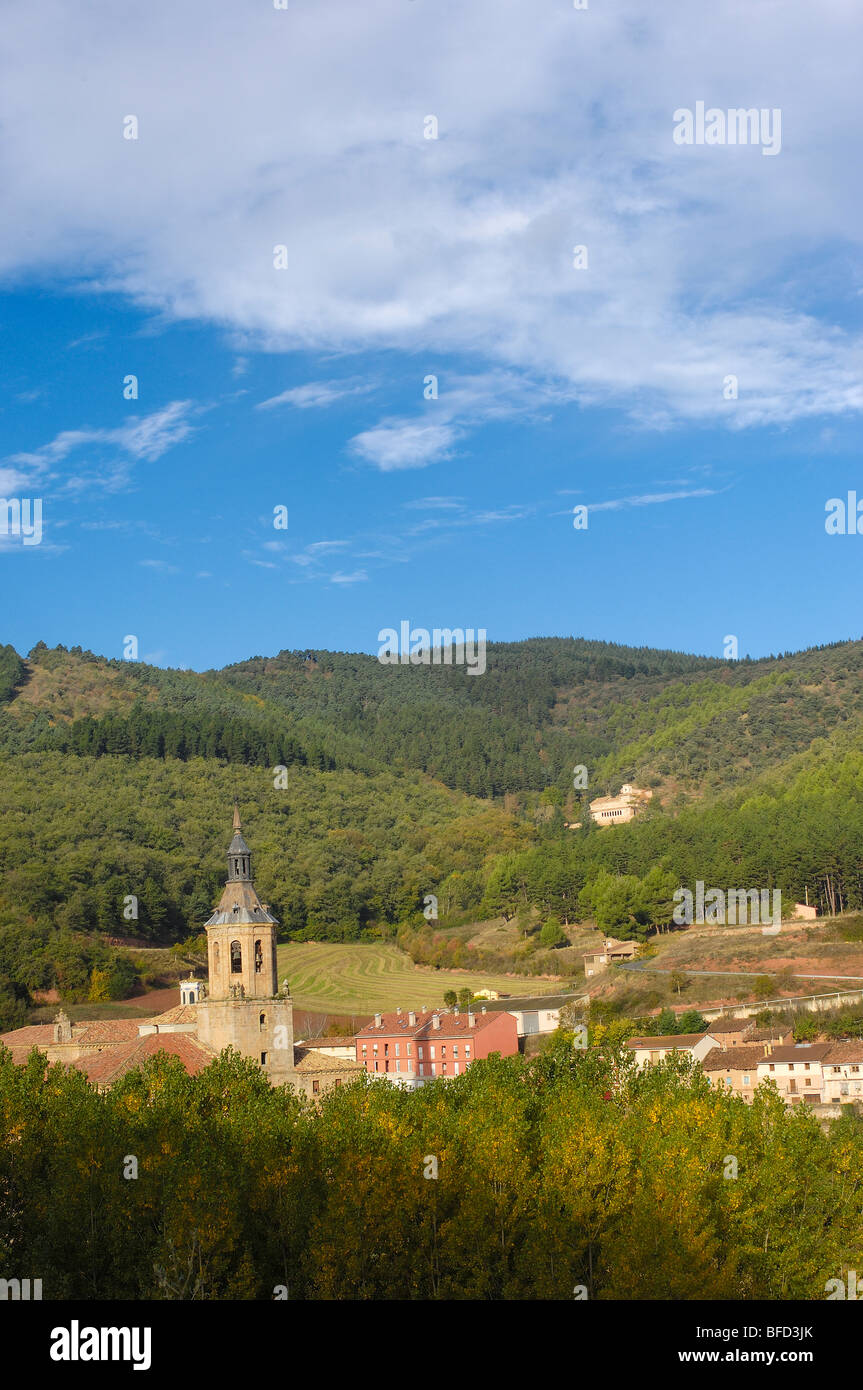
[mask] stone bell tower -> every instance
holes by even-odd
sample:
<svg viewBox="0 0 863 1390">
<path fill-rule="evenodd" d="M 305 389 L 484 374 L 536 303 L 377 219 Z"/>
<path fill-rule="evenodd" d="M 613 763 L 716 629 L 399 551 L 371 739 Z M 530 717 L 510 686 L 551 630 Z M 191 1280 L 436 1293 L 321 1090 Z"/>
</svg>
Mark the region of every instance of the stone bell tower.
<svg viewBox="0 0 863 1390">
<path fill-rule="evenodd" d="M 203 1043 L 218 1052 L 229 1046 L 258 1062 L 274 1082 L 289 1080 L 294 1068 L 292 1005 L 289 992 L 277 993 L 276 920 L 260 902 L 251 873 L 251 852 L 241 833 L 239 810 L 235 805 L 232 840 L 228 850 L 228 877 L 220 902 L 205 925 L 208 939 L 209 986 L 207 998 L 197 1005 L 198 1035 Z"/>
</svg>

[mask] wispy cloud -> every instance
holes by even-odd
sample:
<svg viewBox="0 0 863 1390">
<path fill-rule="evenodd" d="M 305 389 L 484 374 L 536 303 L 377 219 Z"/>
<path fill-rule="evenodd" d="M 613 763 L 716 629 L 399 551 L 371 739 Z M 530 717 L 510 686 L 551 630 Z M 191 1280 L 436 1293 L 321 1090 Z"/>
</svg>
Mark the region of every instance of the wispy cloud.
<svg viewBox="0 0 863 1390">
<path fill-rule="evenodd" d="M 463 499 L 455 497 L 427 497 L 402 503 L 404 509 L 421 510 L 459 510 L 463 505 Z"/>
<path fill-rule="evenodd" d="M 347 585 L 366 581 L 368 577 L 364 570 L 357 570 L 349 573 L 345 573 L 338 571 L 330 576 L 330 584 Z"/>
<path fill-rule="evenodd" d="M 171 574 L 176 574 L 180 572 L 178 567 L 159 559 L 154 559 L 149 558 L 138 561 L 139 565 L 160 573 Z"/>
<path fill-rule="evenodd" d="M 343 398 L 365 394 L 373 389 L 372 384 L 335 381 L 317 381 L 288 389 L 278 395 L 260 402 L 255 408 L 259 410 L 267 410 L 283 405 L 291 405 L 299 409 L 320 408 L 331 404 Z"/>
<path fill-rule="evenodd" d="M 98 480 L 109 486 L 119 486 L 128 478 L 129 464 L 138 461 L 154 462 L 171 448 L 189 438 L 195 430 L 190 418 L 196 409 L 192 401 L 176 401 L 163 408 L 143 417 L 134 416 L 116 429 L 86 428 L 62 431 L 49 442 L 30 452 L 22 452 L 9 456 L 6 462 L 27 469 L 30 477 L 44 477 L 78 451 L 98 449 L 113 456 L 107 465 L 91 467 L 88 473 L 72 475 L 65 482 L 71 490 L 80 490 Z"/>
<path fill-rule="evenodd" d="M 670 492 L 629 495 L 620 498 L 591 503 L 584 503 L 589 512 L 614 511 L 632 507 L 639 507 L 663 504 L 673 501 L 715 496 L 726 489 L 697 488 Z M 552 514 L 558 516 L 571 514 L 565 511 Z M 562 491 L 559 495 L 565 495 Z"/>
</svg>

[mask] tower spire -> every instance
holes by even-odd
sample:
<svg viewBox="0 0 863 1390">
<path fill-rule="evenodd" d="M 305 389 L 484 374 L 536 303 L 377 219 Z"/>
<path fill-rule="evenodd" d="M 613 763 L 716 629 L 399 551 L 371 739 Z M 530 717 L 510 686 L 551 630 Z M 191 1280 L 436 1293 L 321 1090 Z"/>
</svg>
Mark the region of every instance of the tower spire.
<svg viewBox="0 0 863 1390">
<path fill-rule="evenodd" d="M 241 825 L 239 809 L 237 802 L 234 802 L 233 817 L 233 825 L 232 827 L 234 831 L 238 831 L 241 829 Z"/>
</svg>

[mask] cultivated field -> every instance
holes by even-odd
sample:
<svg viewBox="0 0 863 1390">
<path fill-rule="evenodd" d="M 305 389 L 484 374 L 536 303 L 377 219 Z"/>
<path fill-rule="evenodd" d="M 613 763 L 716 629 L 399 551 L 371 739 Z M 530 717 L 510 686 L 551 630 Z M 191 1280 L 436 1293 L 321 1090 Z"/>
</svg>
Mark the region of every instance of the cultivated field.
<svg viewBox="0 0 863 1390">
<path fill-rule="evenodd" d="M 306 1010 L 332 1014 L 372 1013 L 378 1010 L 442 1005 L 444 991 L 487 988 L 511 995 L 553 993 L 560 990 L 561 985 L 529 978 L 460 970 L 448 971 L 416 966 L 407 955 L 392 944 L 361 944 L 296 943 L 278 947 L 279 983 L 287 976 L 295 1005 Z"/>
</svg>

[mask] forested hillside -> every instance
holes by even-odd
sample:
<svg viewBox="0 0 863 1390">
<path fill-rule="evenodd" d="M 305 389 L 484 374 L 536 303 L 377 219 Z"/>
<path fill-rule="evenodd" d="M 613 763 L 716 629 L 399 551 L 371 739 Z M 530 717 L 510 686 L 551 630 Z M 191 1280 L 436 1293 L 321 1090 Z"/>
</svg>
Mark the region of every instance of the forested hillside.
<svg viewBox="0 0 863 1390">
<path fill-rule="evenodd" d="M 56 985 L 75 934 L 135 935 L 163 943 L 196 932 L 221 888 L 230 801 L 240 799 L 263 894 L 293 939 L 357 940 L 393 933 L 419 959 L 431 934 L 475 917 L 522 914 L 525 937 L 542 923 L 590 921 L 622 935 L 643 935 L 670 920 L 673 890 L 701 879 L 711 885 L 782 889 L 787 900 L 808 895 L 826 911 L 863 907 L 863 643 L 848 643 L 757 661 L 730 662 L 567 638 L 491 645 L 482 677 L 444 666 L 385 666 L 369 655 L 289 651 L 207 673 L 170 671 L 40 644 L 24 659 L 10 647 L 0 648 L 0 994 Z M 633 825 L 593 830 L 579 798 L 617 790 L 624 779 L 654 788 L 652 807 Z M 422 909 L 428 892 L 440 899 L 440 922 L 428 923 Z M 587 767 L 588 789 L 573 792 L 573 767 Z M 127 896 L 137 898 L 138 917 L 122 915 Z"/>
</svg>

